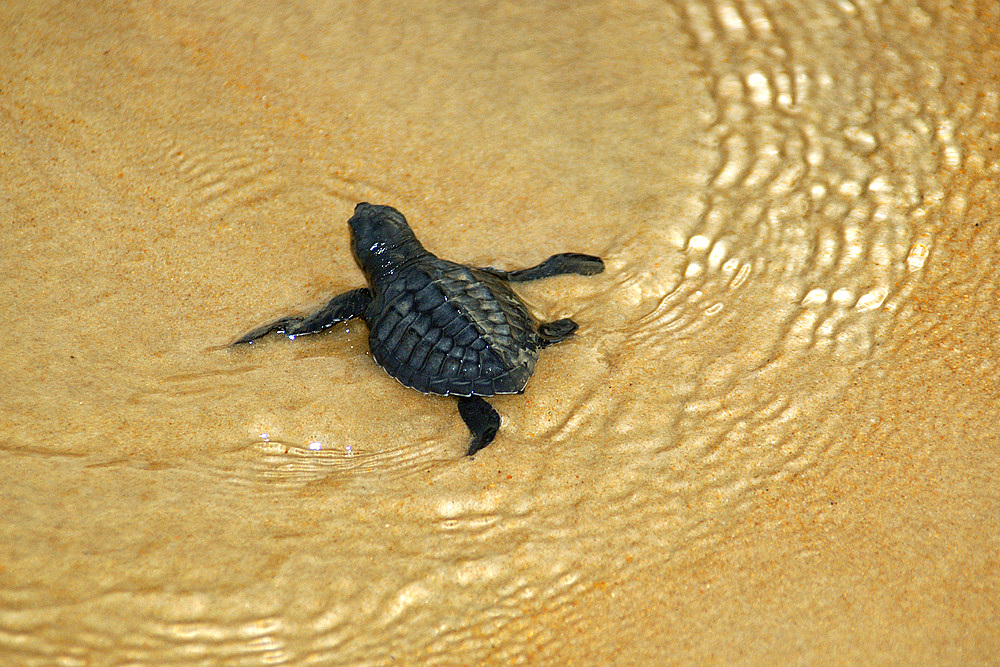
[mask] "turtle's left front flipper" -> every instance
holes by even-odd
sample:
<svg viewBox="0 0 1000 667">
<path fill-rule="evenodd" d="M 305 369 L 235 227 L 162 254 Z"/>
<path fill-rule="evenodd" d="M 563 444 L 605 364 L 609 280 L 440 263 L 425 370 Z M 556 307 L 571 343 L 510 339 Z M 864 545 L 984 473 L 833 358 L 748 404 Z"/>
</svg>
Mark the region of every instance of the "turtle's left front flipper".
<svg viewBox="0 0 1000 667">
<path fill-rule="evenodd" d="M 319 332 L 337 323 L 358 317 L 364 317 L 372 300 L 371 292 L 366 287 L 335 296 L 323 308 L 303 317 L 288 316 L 252 330 L 232 343 L 233 346 L 244 343 L 252 343 L 258 339 L 271 333 L 277 333 L 292 337 Z"/>
<path fill-rule="evenodd" d="M 604 264 L 602 259 L 596 256 L 576 253 L 563 253 L 552 256 L 538 265 L 526 269 L 511 271 L 506 271 L 489 267 L 479 269 L 511 282 L 523 282 L 551 277 L 564 274 L 595 275 L 604 271 Z"/>
<path fill-rule="evenodd" d="M 458 406 L 460 414 L 472 434 L 472 441 L 466 454 L 471 456 L 491 443 L 495 437 L 499 429 L 501 421 L 499 413 L 484 399 L 479 396 L 459 397 Z"/>
</svg>

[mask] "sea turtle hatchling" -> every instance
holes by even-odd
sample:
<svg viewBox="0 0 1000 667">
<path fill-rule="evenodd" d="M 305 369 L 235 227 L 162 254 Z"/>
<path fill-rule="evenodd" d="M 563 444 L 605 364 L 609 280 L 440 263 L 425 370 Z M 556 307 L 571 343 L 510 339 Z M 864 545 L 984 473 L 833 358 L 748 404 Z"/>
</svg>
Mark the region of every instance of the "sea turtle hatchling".
<svg viewBox="0 0 1000 667">
<path fill-rule="evenodd" d="M 367 323 L 372 357 L 387 373 L 406 386 L 425 393 L 457 396 L 459 413 L 472 433 L 469 456 L 490 444 L 500 427 L 500 416 L 482 397 L 522 393 L 535 367 L 539 349 L 568 339 L 579 326 L 569 318 L 540 323 L 508 285 L 563 274 L 595 275 L 605 269 L 600 257 L 571 253 L 556 254 L 535 267 L 513 271 L 469 267 L 439 258 L 422 247 L 402 214 L 393 207 L 359 203 L 349 221 L 353 252 L 370 285 L 335 296 L 323 308 L 302 317 L 287 316 L 253 330 L 231 344 L 249 344 L 272 332 L 292 338 L 321 331 L 348 319 L 361 318 Z"/>
</svg>

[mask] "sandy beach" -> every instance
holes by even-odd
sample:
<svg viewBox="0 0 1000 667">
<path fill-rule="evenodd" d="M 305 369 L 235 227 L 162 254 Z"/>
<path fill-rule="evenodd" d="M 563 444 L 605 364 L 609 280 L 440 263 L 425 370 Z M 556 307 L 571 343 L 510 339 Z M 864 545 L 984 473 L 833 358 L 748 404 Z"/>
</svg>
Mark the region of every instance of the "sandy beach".
<svg viewBox="0 0 1000 667">
<path fill-rule="evenodd" d="M 431 664 L 992 664 L 1000 661 L 1000 280 L 1000 56 L 997 3 L 770 2 L 766 0 L 585 3 L 295 1 L 230 5 L 169 0 L 150 4 L 9 2 L 0 9 L 0 314 L 0 655 L 4 664 Z M 573 339 L 544 350 L 525 393 L 490 399 L 504 421 L 495 442 L 472 458 L 454 398 L 421 395 L 391 379 L 370 357 L 366 325 L 356 319 L 318 335 L 230 349 L 235 337 L 278 316 L 306 312 L 365 281 L 350 252 L 347 220 L 360 201 L 396 206 L 428 249 L 454 262 L 516 270 L 563 251 L 600 255 L 608 269 L 598 277 L 564 276 L 516 286 L 541 321 L 572 317 L 581 327 Z"/>
</svg>

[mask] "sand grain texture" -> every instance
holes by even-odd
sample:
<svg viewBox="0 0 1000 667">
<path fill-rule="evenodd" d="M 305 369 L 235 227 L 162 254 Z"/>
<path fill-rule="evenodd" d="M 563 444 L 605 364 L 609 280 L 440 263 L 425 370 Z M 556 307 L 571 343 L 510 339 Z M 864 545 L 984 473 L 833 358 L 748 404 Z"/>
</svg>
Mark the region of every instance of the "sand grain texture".
<svg viewBox="0 0 1000 667">
<path fill-rule="evenodd" d="M 990 663 L 1000 660 L 1000 438 L 997 377 L 1000 135 L 1000 13 L 994 3 L 767 2 L 451 3 L 298 2 L 219 9 L 212 3 L 167 2 L 125 8 L 113 3 L 10 2 L 0 9 L 0 231 L 4 245 L 0 273 L 0 654 L 12 664 L 647 664 L 664 661 Z M 359 200 L 403 209 L 425 246 L 451 260 L 517 269 L 564 250 L 600 254 L 609 270 L 594 278 L 562 277 L 518 288 L 542 318 L 572 317 L 582 325 L 576 339 L 544 351 L 526 394 L 493 400 L 505 421 L 496 442 L 472 459 L 462 457 L 468 437 L 451 399 L 422 396 L 395 383 L 370 360 L 364 324 L 234 352 L 224 344 L 273 316 L 302 311 L 363 282 L 349 252 L 346 220 Z"/>
</svg>

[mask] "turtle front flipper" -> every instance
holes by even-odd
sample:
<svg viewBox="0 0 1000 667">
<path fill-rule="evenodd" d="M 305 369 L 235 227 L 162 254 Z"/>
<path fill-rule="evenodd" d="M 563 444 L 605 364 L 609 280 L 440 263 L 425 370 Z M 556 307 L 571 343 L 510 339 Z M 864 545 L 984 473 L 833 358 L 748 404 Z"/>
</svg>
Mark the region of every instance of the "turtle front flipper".
<svg viewBox="0 0 1000 667">
<path fill-rule="evenodd" d="M 233 346 L 244 343 L 250 344 L 258 339 L 271 333 L 283 334 L 291 338 L 302 335 L 316 333 L 345 320 L 364 316 L 372 300 L 371 291 L 366 288 L 361 288 L 333 297 L 323 308 L 303 317 L 288 316 L 252 330 L 232 343 Z"/>
<path fill-rule="evenodd" d="M 562 274 L 595 275 L 601 273 L 605 267 L 602 259 L 596 256 L 576 253 L 560 253 L 552 256 L 540 264 L 526 269 L 511 271 L 506 271 L 488 267 L 480 270 L 491 274 L 511 282 L 523 282 L 546 278 Z"/>
<path fill-rule="evenodd" d="M 491 443 L 495 437 L 499 429 L 501 421 L 499 413 L 482 397 L 476 395 L 467 397 L 460 397 L 458 401 L 459 412 L 472 435 L 472 441 L 466 454 L 471 456 Z"/>
</svg>

